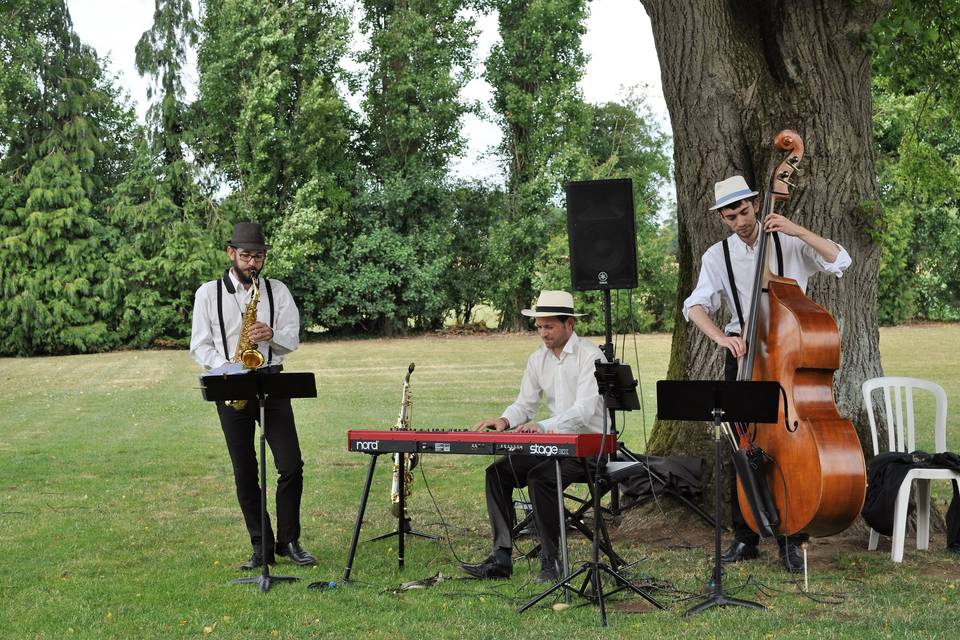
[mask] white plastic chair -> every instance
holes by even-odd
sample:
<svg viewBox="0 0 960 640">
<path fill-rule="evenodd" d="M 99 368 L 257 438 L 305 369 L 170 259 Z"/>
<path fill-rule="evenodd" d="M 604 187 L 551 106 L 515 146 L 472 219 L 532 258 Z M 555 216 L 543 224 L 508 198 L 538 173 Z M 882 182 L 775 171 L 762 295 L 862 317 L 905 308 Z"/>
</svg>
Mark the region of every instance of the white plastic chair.
<svg viewBox="0 0 960 640">
<path fill-rule="evenodd" d="M 934 425 L 934 448 L 936 453 L 946 452 L 946 432 L 947 398 L 942 386 L 930 381 L 906 377 L 879 377 L 864 381 L 862 385 L 862 397 L 869 417 L 874 455 L 880 453 L 877 425 L 872 395 L 875 390 L 882 389 L 883 406 L 888 436 L 885 451 L 911 452 L 916 450 L 914 406 L 914 390 L 920 390 L 932 393 L 936 402 Z M 913 481 L 917 481 L 916 513 L 917 521 L 917 549 L 924 550 L 929 548 L 930 480 L 951 480 L 960 484 L 960 473 L 946 469 L 913 469 L 906 475 L 899 488 L 895 505 L 891 553 L 891 559 L 895 562 L 902 562 L 903 558 L 909 497 Z M 871 528 L 868 549 L 874 551 L 877 547 L 880 534 Z"/>
</svg>

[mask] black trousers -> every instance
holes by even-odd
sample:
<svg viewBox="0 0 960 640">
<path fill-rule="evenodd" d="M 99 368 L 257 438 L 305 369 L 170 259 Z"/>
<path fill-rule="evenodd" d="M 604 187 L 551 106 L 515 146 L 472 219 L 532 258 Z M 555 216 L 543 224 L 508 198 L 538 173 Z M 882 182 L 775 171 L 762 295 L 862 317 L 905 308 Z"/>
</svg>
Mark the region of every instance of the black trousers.
<svg viewBox="0 0 960 640">
<path fill-rule="evenodd" d="M 557 558 L 561 525 L 557 499 L 557 488 L 555 459 L 535 456 L 515 455 L 501 457 L 486 469 L 486 494 L 487 506 L 493 532 L 493 547 L 512 548 L 511 531 L 517 522 L 513 503 L 513 490 L 527 485 L 534 519 L 540 539 L 542 557 Z M 564 488 L 573 482 L 586 480 L 582 460 L 566 458 L 560 460 L 561 481 Z"/>
<path fill-rule="evenodd" d="M 267 442 L 271 450 L 278 475 L 275 494 L 277 525 L 276 539 L 268 515 L 266 526 L 267 537 L 265 550 L 269 551 L 276 541 L 282 544 L 298 541 L 300 536 L 300 506 L 303 487 L 303 463 L 290 399 L 268 399 L 265 408 Z M 217 401 L 217 409 L 233 468 L 238 501 L 253 545 L 259 547 L 261 543 L 261 517 L 259 471 L 256 453 L 256 424 L 259 420 L 259 405 L 251 400 L 240 412 Z"/>
<path fill-rule="evenodd" d="M 749 528 L 745 520 L 737 496 L 737 482 L 736 473 L 731 473 L 731 517 L 735 540 L 754 546 L 759 543 L 760 536 Z M 724 379 L 728 381 L 736 381 L 738 374 L 738 361 L 728 349 L 726 355 L 724 366 Z M 787 537 L 786 540 L 796 544 L 808 541 L 809 535 L 800 533 Z M 778 535 L 777 540 L 781 547 L 784 543 L 784 537 Z"/>
</svg>

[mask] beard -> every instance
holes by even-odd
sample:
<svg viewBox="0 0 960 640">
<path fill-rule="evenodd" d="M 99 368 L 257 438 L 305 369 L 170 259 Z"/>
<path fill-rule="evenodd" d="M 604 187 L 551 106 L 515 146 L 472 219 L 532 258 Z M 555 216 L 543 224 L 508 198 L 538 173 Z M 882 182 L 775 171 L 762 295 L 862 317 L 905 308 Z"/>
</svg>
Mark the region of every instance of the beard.
<svg viewBox="0 0 960 640">
<path fill-rule="evenodd" d="M 759 237 L 758 229 L 760 225 L 755 220 L 755 223 L 746 228 L 741 229 L 736 231 L 737 234 L 747 245 L 754 241 Z"/>
<path fill-rule="evenodd" d="M 235 259 L 231 261 L 232 269 L 238 280 L 244 285 L 250 285 L 254 282 L 251 273 L 256 270 L 252 268 L 248 268 L 245 270 L 239 266 L 238 261 Z"/>
</svg>

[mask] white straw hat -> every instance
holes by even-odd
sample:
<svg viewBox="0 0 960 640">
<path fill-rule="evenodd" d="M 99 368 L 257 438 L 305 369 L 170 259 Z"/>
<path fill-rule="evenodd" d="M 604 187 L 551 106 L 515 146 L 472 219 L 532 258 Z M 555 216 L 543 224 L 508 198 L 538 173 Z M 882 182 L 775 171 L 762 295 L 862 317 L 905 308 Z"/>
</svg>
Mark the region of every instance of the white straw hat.
<svg viewBox="0 0 960 640">
<path fill-rule="evenodd" d="M 743 177 L 739 175 L 735 175 L 725 180 L 715 183 L 715 205 L 709 210 L 716 210 L 738 201 L 758 194 L 758 192 L 751 190 Z"/>
<path fill-rule="evenodd" d="M 537 303 L 533 309 L 524 309 L 521 311 L 522 315 L 530 317 L 567 316 L 579 317 L 585 315 L 581 313 L 574 313 L 574 305 L 573 296 L 569 293 L 565 291 L 547 290 L 542 290 L 538 298 Z"/>
</svg>

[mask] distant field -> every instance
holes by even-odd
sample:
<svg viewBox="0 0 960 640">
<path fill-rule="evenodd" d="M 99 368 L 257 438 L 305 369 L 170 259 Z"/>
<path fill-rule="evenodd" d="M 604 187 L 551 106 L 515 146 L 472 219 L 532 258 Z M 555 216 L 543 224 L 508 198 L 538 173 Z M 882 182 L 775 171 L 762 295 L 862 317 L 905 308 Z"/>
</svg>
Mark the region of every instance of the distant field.
<svg viewBox="0 0 960 640">
<path fill-rule="evenodd" d="M 610 613 L 610 629 L 599 632 L 595 607 L 578 607 L 562 612 L 538 608 L 518 616 L 516 606 L 539 591 L 531 582 L 538 567 L 520 562 L 512 580 L 493 584 L 460 579 L 456 560 L 479 560 L 489 551 L 481 472 L 488 460 L 470 456 L 426 457 L 414 485 L 409 511 L 416 527 L 446 538 L 443 545 L 417 540 L 408 543 L 407 569 L 397 571 L 395 541 L 361 544 L 351 585 L 323 592 L 307 591 L 306 581 L 340 579 L 368 459 L 345 451 L 345 430 L 355 427 L 389 427 L 396 421 L 403 373 L 412 361 L 413 421 L 416 428 L 462 428 L 497 413 L 514 398 L 525 360 L 539 339 L 529 334 L 341 341 L 306 344 L 288 360 L 289 370 L 315 372 L 321 397 L 295 403 L 306 468 L 303 544 L 320 558 L 318 567 L 302 569 L 283 561 L 274 571 L 299 576 L 301 583 L 278 586 L 266 596 L 228 583 L 249 552 L 235 499 L 230 467 L 213 407 L 199 397 L 196 366 L 183 351 L 127 352 L 85 356 L 0 360 L 0 379 L 6 391 L 0 399 L 0 536 L 6 551 L 0 555 L 0 638 L 343 638 L 728 637 L 954 637 L 960 606 L 960 556 L 943 551 L 943 533 L 934 533 L 930 552 L 908 550 L 905 564 L 893 566 L 886 552 L 866 553 L 853 542 L 815 541 L 810 584 L 817 593 L 804 595 L 779 569 L 768 547 L 760 561 L 728 569 L 727 586 L 739 596 L 765 602 L 769 611 L 721 610 L 689 619 L 679 617 L 710 573 L 709 533 L 692 520 L 664 513 L 663 540 L 621 535 L 616 544 L 622 556 L 642 562 L 629 573 L 655 581 L 655 595 L 669 606 L 665 612 L 640 613 L 637 598 L 616 597 Z M 954 450 L 960 447 L 960 325 L 925 325 L 881 330 L 881 345 L 886 373 L 930 378 L 943 385 L 954 402 L 948 414 Z M 641 378 L 645 411 L 628 419 L 626 441 L 639 450 L 654 417 L 653 385 L 666 371 L 670 342 L 668 335 L 639 335 L 626 341 L 628 358 Z M 388 464 L 377 471 L 364 537 L 390 530 Z M 431 588 L 393 593 L 402 582 L 438 575 L 450 578 Z M 571 545 L 576 563 L 586 558 L 589 547 L 577 536 Z"/>
</svg>

